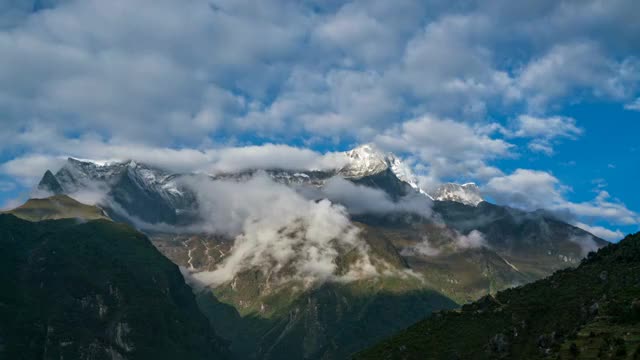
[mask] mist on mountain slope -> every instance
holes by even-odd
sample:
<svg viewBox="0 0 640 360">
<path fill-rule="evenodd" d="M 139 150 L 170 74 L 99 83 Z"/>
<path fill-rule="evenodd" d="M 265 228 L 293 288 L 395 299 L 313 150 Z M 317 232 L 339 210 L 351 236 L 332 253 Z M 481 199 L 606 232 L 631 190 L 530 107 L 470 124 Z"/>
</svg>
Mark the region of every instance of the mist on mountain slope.
<svg viewBox="0 0 640 360">
<path fill-rule="evenodd" d="M 413 213 L 429 219 L 432 214 L 432 200 L 426 196 L 416 191 L 410 192 L 396 201 L 394 201 L 383 191 L 362 185 L 358 185 L 343 178 L 337 176 L 328 180 L 322 188 L 321 193 L 330 200 L 344 205 L 351 214 L 363 214 L 367 213 L 380 214 L 399 212 L 404 212 Z"/>
<path fill-rule="evenodd" d="M 286 267 L 292 267 L 290 276 L 307 281 L 324 281 L 335 277 L 336 267 L 335 259 L 341 252 L 356 251 L 360 257 L 355 267 L 351 269 L 349 276 L 372 276 L 376 272 L 367 255 L 367 244 L 359 236 L 359 230 L 350 222 L 346 208 L 325 199 L 315 201 L 304 197 L 291 188 L 275 182 L 263 174 L 259 174 L 244 182 L 223 180 L 213 181 L 205 177 L 195 177 L 183 180 L 189 187 L 194 190 L 202 219 L 201 228 L 207 232 L 224 233 L 235 238 L 231 252 L 215 271 L 192 274 L 195 279 L 207 285 L 214 285 L 230 281 L 240 271 L 257 268 L 266 273 L 277 274 Z"/>
</svg>

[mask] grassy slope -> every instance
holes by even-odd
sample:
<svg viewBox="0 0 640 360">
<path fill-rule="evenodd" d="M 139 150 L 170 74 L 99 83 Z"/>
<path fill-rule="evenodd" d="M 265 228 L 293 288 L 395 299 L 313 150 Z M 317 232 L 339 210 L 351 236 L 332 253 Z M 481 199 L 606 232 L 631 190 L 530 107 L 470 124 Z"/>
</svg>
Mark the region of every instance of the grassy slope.
<svg viewBox="0 0 640 360">
<path fill-rule="evenodd" d="M 100 208 L 93 206 L 83 204 L 65 195 L 55 195 L 50 197 L 41 199 L 30 199 L 24 204 L 14 209 L 7 212 L 12 214 L 20 218 L 31 221 L 37 221 L 58 219 L 71 218 L 75 218 L 87 220 L 104 219 L 108 219 Z"/>
<path fill-rule="evenodd" d="M 635 359 L 640 357 L 640 234 L 626 238 L 618 244 L 612 244 L 593 254 L 576 269 L 558 271 L 553 276 L 528 285 L 500 292 L 494 297 L 486 297 L 457 311 L 441 313 L 422 321 L 393 337 L 357 355 L 356 359 L 471 359 L 513 358 L 526 359 L 549 358 L 626 358 Z"/>
<path fill-rule="evenodd" d="M 125 357 L 139 359 L 211 359 L 225 356 L 225 349 L 214 336 L 204 317 L 199 311 L 190 288 L 185 284 L 177 267 L 159 253 L 145 236 L 126 225 L 104 220 L 95 220 L 79 224 L 76 220 L 57 220 L 37 222 L 28 222 L 11 215 L 0 214 L 0 281 L 3 285 L 0 291 L 0 358 L 17 359 L 89 358 L 96 359 Z"/>
</svg>

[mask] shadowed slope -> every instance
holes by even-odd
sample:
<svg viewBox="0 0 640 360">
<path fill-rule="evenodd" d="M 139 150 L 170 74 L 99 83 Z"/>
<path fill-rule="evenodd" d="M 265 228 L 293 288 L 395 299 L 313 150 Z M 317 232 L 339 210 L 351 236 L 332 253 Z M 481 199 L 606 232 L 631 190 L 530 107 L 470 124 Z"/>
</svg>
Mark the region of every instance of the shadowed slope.
<svg viewBox="0 0 640 360">
<path fill-rule="evenodd" d="M 72 220 L 56 220 L 29 222 L 8 214 L 0 214 L 0 281 L 3 285 L 0 294 L 0 359 L 213 359 L 226 357 L 226 351 L 220 340 L 214 336 L 205 318 L 199 311 L 190 288 L 186 285 L 177 267 L 159 253 L 144 235 L 126 225 L 104 220 L 95 220 L 83 223 Z"/>
</svg>

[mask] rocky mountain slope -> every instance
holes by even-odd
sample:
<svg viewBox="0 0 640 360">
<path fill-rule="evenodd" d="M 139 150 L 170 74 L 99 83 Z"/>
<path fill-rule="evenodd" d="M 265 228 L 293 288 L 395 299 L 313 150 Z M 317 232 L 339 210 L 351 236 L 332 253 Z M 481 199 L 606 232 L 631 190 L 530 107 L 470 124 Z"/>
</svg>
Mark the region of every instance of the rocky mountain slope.
<svg viewBox="0 0 640 360">
<path fill-rule="evenodd" d="M 629 237 L 616 244 L 611 244 L 595 253 L 590 253 L 577 269 L 560 270 L 548 278 L 531 284 L 502 291 L 493 296 L 489 295 L 456 311 L 439 313 L 414 325 L 395 336 L 357 355 L 356 359 L 495 359 L 499 358 L 538 359 L 549 358 L 564 359 L 637 359 L 640 355 L 640 233 Z"/>
<path fill-rule="evenodd" d="M 76 219 L 50 220 L 38 222 L 25 221 L 10 214 L 0 214 L 0 281 L 4 284 L 0 290 L 0 359 L 224 359 L 229 355 L 224 342 L 213 333 L 205 317 L 200 313 L 191 290 L 185 283 L 177 267 L 159 253 L 145 236 L 128 226 L 103 219 L 81 222 Z"/>
</svg>

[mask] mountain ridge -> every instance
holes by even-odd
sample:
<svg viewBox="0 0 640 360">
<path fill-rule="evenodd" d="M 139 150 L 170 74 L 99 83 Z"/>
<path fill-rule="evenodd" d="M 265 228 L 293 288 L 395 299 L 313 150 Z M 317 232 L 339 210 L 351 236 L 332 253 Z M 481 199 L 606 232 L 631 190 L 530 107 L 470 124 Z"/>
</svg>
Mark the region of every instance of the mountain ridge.
<svg viewBox="0 0 640 360">
<path fill-rule="evenodd" d="M 428 192 L 419 186 L 417 177 L 405 162 L 392 153 L 384 153 L 370 144 L 365 144 L 341 153 L 347 161 L 346 165 L 330 170 L 321 171 L 306 169 L 272 169 L 287 173 L 291 176 L 304 175 L 311 173 L 323 173 L 327 176 L 342 176 L 348 179 L 356 180 L 378 174 L 388 170 L 392 173 L 401 181 L 407 184 L 413 189 L 432 200 L 460 202 L 474 206 L 483 200 L 477 187 L 469 186 L 476 184 L 470 183 L 465 184 L 443 183 L 432 192 Z M 182 192 L 176 184 L 170 181 L 173 178 L 185 175 L 168 172 L 157 167 L 138 162 L 134 159 L 101 161 L 74 158 L 69 156 L 66 163 L 55 175 L 48 169 L 38 185 L 38 189 L 56 194 L 72 192 L 77 189 L 77 182 L 72 174 L 80 172 L 80 177 L 94 181 L 104 179 L 110 173 L 117 173 L 122 168 L 134 168 L 139 167 L 143 169 L 142 183 L 147 186 L 158 184 L 172 195 L 179 196 Z M 224 173 L 208 174 L 214 178 L 230 176 Z M 246 169 L 235 173 L 251 172 L 256 170 Z"/>
<path fill-rule="evenodd" d="M 472 204 L 447 200 L 434 200 L 398 177 L 389 158 L 377 158 L 375 152 L 354 178 L 347 170 L 315 171 L 273 169 L 255 170 L 210 175 L 174 174 L 137 162 L 94 164 L 73 160 L 61 172 L 60 179 L 43 176 L 43 188 L 49 183 L 58 183 L 64 192 L 84 188 L 101 192 L 103 208 L 113 220 L 127 222 L 146 231 L 155 247 L 181 268 L 185 278 L 195 284 L 200 308 L 207 314 L 214 330 L 234 326 L 237 330 L 222 334 L 240 358 L 282 358 L 288 349 L 290 358 L 344 358 L 348 354 L 339 349 L 358 350 L 408 325 L 413 316 L 426 316 L 430 312 L 466 303 L 484 295 L 539 279 L 559 269 L 578 264 L 583 252 L 580 243 L 571 239 L 585 239 L 600 247 L 605 243 L 586 232 L 541 213 L 529 213 L 484 202 Z M 358 234 L 346 242 L 336 238 L 323 245 L 309 235 L 298 212 L 290 214 L 293 223 L 282 224 L 280 218 L 271 218 L 272 206 L 289 206 L 300 203 L 299 209 L 333 209 L 350 230 L 340 234 Z M 217 212 L 232 211 L 238 215 L 260 205 L 243 196 L 226 197 L 229 193 L 246 192 L 262 200 L 261 186 L 268 194 L 268 202 L 249 223 L 248 231 L 255 230 L 263 216 L 281 226 L 254 233 L 227 234 L 212 228 L 189 227 Z M 313 254 L 331 254 L 325 265 L 332 271 L 328 278 L 305 280 L 294 272 Z M 339 193 L 372 197 L 374 206 L 387 205 L 389 210 L 350 212 L 348 198 L 324 199 Z M 374 315 L 388 319 L 388 326 L 357 330 L 358 336 L 335 337 L 345 328 L 372 321 Z M 289 246 L 291 239 L 301 240 L 291 248 L 292 257 L 257 259 L 261 251 Z M 252 240 L 269 239 L 269 244 L 257 242 L 248 258 L 234 257 L 238 246 L 247 246 L 247 236 L 252 234 Z M 249 202 L 250 208 L 202 207 L 208 200 L 234 206 L 234 201 Z M 380 305 L 365 316 L 358 313 L 359 303 L 366 309 L 367 299 Z M 364 268 L 369 272 L 354 277 L 349 270 Z M 332 316 L 317 316 L 319 310 L 325 314 L 334 314 L 345 322 L 332 321 Z M 285 195 L 296 201 L 271 204 Z M 218 191 L 214 198 L 202 198 L 203 192 Z M 328 184 L 339 188 L 337 193 L 324 192 Z M 227 262 L 233 262 L 249 266 L 226 268 Z M 301 252 L 300 247 L 312 245 L 309 253 Z M 388 300 L 399 299 L 394 309 Z M 344 177 L 335 183 L 335 175 Z M 218 275 L 213 282 L 205 280 Z M 264 234 L 275 234 L 272 239 Z"/>
</svg>

